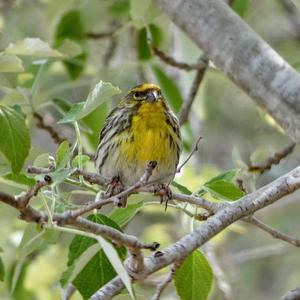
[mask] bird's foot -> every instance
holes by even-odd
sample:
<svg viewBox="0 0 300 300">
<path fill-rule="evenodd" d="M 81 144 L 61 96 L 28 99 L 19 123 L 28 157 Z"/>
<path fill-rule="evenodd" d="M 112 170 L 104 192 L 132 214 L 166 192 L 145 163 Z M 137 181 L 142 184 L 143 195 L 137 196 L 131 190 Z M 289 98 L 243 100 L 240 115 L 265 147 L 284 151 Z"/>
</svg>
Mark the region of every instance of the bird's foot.
<svg viewBox="0 0 300 300">
<path fill-rule="evenodd" d="M 172 199 L 172 192 L 169 186 L 170 185 L 164 184 L 159 184 L 157 187 L 157 188 L 154 193 L 155 195 L 160 197 L 160 202 L 161 204 L 165 202 L 165 210 L 167 209 L 168 201 Z"/>
<path fill-rule="evenodd" d="M 105 193 L 109 198 L 118 194 L 124 190 L 124 186 L 121 181 L 119 176 L 114 176 L 111 181 L 108 185 L 107 189 Z M 127 203 L 127 199 L 128 197 L 126 194 L 125 196 L 117 197 L 115 202 L 118 207 L 126 207 Z"/>
</svg>

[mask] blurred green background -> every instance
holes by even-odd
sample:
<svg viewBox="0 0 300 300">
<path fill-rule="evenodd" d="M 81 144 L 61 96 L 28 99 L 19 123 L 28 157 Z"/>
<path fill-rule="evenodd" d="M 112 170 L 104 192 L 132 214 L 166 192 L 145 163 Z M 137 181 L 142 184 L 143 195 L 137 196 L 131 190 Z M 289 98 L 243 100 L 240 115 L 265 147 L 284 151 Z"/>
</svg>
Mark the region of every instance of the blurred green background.
<svg viewBox="0 0 300 300">
<path fill-rule="evenodd" d="M 148 44 L 149 39 L 161 49 L 178 60 L 190 63 L 196 62 L 201 54 L 197 46 L 149 1 L 127 0 L 104 1 L 54 0 L 1 0 L 0 5 L 0 50 L 6 49 L 10 43 L 15 43 L 29 37 L 37 37 L 71 57 L 68 61 L 51 60 L 39 71 L 38 58 L 23 57 L 24 72 L 0 75 L 0 104 L 20 104 L 24 113 L 31 111 L 22 91 L 27 88 L 34 89 L 32 104 L 38 112 L 44 115 L 47 122 L 54 123 L 62 117 L 53 99 L 63 99 L 74 103 L 85 99 L 91 87 L 101 79 L 120 87 L 124 93 L 133 86 L 146 81 L 160 84 L 164 92 L 171 96 L 169 101 L 173 109 L 178 110 L 181 101 L 187 97 L 195 72 L 186 72 L 167 65 L 152 54 Z M 253 101 L 212 64 L 206 73 L 195 100 L 189 121 L 182 129 L 185 148 L 182 157 L 186 157 L 191 150 L 197 137 L 203 136 L 199 149 L 176 180 L 194 192 L 212 177 L 229 169 L 241 168 L 240 175 L 249 191 L 273 180 L 298 165 L 300 161 L 299 148 L 278 165 L 261 175 L 247 173 L 248 162 L 259 163 L 288 144 L 290 140 L 271 118 L 255 105 Z M 271 238 L 251 225 L 238 222 L 220 234 L 209 243 L 211 247 L 203 247 L 203 251 L 213 251 L 223 271 L 230 290 L 231 299 L 277 299 L 300 283 L 300 260 L 297 248 Z M 292 17 L 280 0 L 240 1 L 233 6 L 253 29 L 257 32 L 296 69 L 300 66 L 300 34 Z M 29 256 L 26 260 L 14 299 L 59 299 L 61 292 L 58 281 L 67 261 L 67 247 L 70 239 L 63 235 L 56 244 L 44 248 L 34 255 Z M 126 228 L 126 232 L 136 235 L 144 241 L 156 240 L 165 246 L 178 239 L 198 224 L 196 220 L 194 225 L 183 213 L 170 207 L 165 213 L 164 206 L 150 205 L 144 207 Z M 27 225 L 18 219 L 17 212 L 1 204 L 0 213 L 0 243 L 7 276 L 18 258 L 18 246 Z M 263 221 L 287 233 L 300 238 L 300 226 L 298 193 L 282 200 L 257 214 Z M 93 153 L 98 142 L 99 131 L 108 112 L 117 102 L 118 97 L 113 103 L 106 103 L 84 119 L 84 125 L 90 130 L 83 134 L 86 152 Z M 31 129 L 32 147 L 26 165 L 32 164 L 35 158 L 42 153 L 54 154 L 57 146 L 45 131 L 36 128 L 35 121 L 29 115 L 27 121 Z M 154 290 L 155 277 L 143 284 L 139 284 L 137 289 L 138 299 L 148 299 Z M 1 178 L 0 189 L 16 195 L 25 189 Z M 0 299 L 12 299 L 6 283 L 0 282 Z M 66 126 L 57 127 L 71 142 L 74 138 L 73 128 Z M 162 299 L 176 299 L 176 293 L 171 285 L 164 294 Z M 211 299 L 224 299 L 215 281 Z M 155 200 L 151 195 L 131 196 L 131 201 L 142 199 L 148 202 Z M 0 155 L 0 175 L 7 173 L 6 161 Z M 100 38 L 92 38 L 89 33 L 108 33 Z M 82 299 L 78 293 L 71 299 Z M 74 197 L 75 202 L 83 199 Z M 128 296 L 117 297 L 122 300 Z"/>
</svg>

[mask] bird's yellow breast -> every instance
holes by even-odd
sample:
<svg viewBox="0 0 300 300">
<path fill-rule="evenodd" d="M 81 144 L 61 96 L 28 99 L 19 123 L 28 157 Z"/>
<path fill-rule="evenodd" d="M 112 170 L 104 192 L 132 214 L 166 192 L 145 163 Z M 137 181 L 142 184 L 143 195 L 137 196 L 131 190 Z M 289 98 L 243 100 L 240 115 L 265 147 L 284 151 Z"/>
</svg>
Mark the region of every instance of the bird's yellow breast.
<svg viewBox="0 0 300 300">
<path fill-rule="evenodd" d="M 169 126 L 166 121 L 163 104 L 159 102 L 155 103 L 143 103 L 140 107 L 138 113 L 132 118 L 131 131 L 130 129 L 131 135 L 127 140 L 129 142 L 124 142 L 122 146 L 122 153 L 129 161 L 133 161 L 145 165 L 151 160 L 155 160 L 160 164 L 168 164 L 167 160 L 171 158 L 173 150 L 170 147 L 170 138 Z"/>
</svg>

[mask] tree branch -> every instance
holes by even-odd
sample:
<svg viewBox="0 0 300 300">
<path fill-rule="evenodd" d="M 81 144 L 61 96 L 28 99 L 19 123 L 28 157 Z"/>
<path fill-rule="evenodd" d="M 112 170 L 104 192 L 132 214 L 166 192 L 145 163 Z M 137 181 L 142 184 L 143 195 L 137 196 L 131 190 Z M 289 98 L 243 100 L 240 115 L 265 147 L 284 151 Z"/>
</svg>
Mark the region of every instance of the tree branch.
<svg viewBox="0 0 300 300">
<path fill-rule="evenodd" d="M 208 66 L 208 61 L 203 55 L 200 59 L 200 61 L 202 60 L 207 63 L 206 64 L 204 63 L 202 68 L 199 68 L 197 71 L 191 86 L 189 94 L 186 99 L 183 103 L 181 109 L 179 113 L 179 122 L 181 126 L 188 120 L 189 113 L 198 91 L 200 85 L 203 79 L 206 70 Z"/>
<path fill-rule="evenodd" d="M 159 300 L 163 292 L 171 282 L 173 279 L 177 269 L 181 266 L 182 262 L 182 261 L 180 262 L 175 262 L 171 268 L 171 269 L 164 279 L 157 285 L 156 290 L 154 294 L 151 298 L 151 300 Z"/>
<path fill-rule="evenodd" d="M 173 21 L 177 25 L 186 32 L 189 37 L 206 53 L 209 58 L 215 65 L 226 73 L 232 80 L 255 100 L 257 104 L 266 110 L 286 131 L 289 136 L 296 142 L 300 142 L 300 75 L 261 38 L 236 14 L 232 10 L 225 2 L 217 0 L 189 0 L 191 1 L 179 0 L 174 1 L 166 0 L 154 0 Z"/>
<path fill-rule="evenodd" d="M 158 48 L 152 44 L 151 43 L 151 48 L 154 54 L 158 57 L 164 62 L 169 65 L 177 68 L 180 69 L 187 71 L 197 70 L 201 70 L 206 69 L 208 62 L 205 56 L 201 56 L 198 63 L 194 64 L 190 64 L 183 62 L 179 62 L 172 57 L 168 55 Z"/>
<path fill-rule="evenodd" d="M 242 219 L 245 221 L 255 226 L 268 233 L 274 238 L 282 240 L 287 242 L 299 248 L 300 248 L 300 240 L 286 234 L 274 229 L 271 227 L 265 224 L 253 216 L 249 216 L 249 217 Z"/>
<path fill-rule="evenodd" d="M 204 250 L 207 258 L 213 270 L 213 273 L 216 280 L 216 283 L 218 287 L 222 294 L 222 300 L 231 300 L 233 297 L 232 288 L 228 282 L 226 278 L 226 276 L 219 263 L 218 258 L 215 252 L 214 245 L 210 242 L 205 245 L 205 246 Z"/>
<path fill-rule="evenodd" d="M 186 235 L 176 242 L 163 250 L 159 251 L 159 255 L 154 254 L 145 258 L 145 266 L 143 272 L 144 277 L 151 274 L 176 261 L 183 259 L 193 251 L 201 246 L 221 231 L 236 221 L 247 216 L 251 215 L 256 211 L 271 204 L 285 196 L 293 192 L 300 187 L 300 166 L 290 172 L 264 187 L 254 192 L 243 197 L 239 200 L 230 204 L 226 204 L 224 208 L 220 209 L 211 217 L 205 222 L 198 227 L 191 233 Z M 122 281 L 117 277 L 105 285 L 94 294 L 90 299 L 97 300 L 110 299 L 124 288 Z"/>
<path fill-rule="evenodd" d="M 287 293 L 287 294 L 280 298 L 280 300 L 299 300 L 300 298 L 300 284 L 299 286 L 292 290 Z"/>
<path fill-rule="evenodd" d="M 65 139 L 54 127 L 50 125 L 45 123 L 44 117 L 40 114 L 36 112 L 34 112 L 33 115 L 34 117 L 37 121 L 37 127 L 38 127 L 47 131 L 48 132 L 55 143 L 58 144 L 62 143 Z"/>
<path fill-rule="evenodd" d="M 32 189 L 25 193 L 17 197 L 16 200 L 18 203 L 18 208 L 21 210 L 27 207 L 28 204 L 31 198 L 37 195 L 40 189 L 45 186 L 51 184 L 52 180 L 50 176 L 49 175 L 45 175 L 44 177 L 44 181 L 37 181 L 35 185 Z"/>
<path fill-rule="evenodd" d="M 248 165 L 248 171 L 253 172 L 258 172 L 261 174 L 262 174 L 267 170 L 272 169 L 270 168 L 274 165 L 280 164 L 279 163 L 290 154 L 292 153 L 296 145 L 297 144 L 293 142 L 288 145 L 280 151 L 275 153 L 275 154 L 270 157 L 264 162 L 260 164 L 255 165 L 251 164 Z"/>
<path fill-rule="evenodd" d="M 279 1 L 289 16 L 289 19 L 293 25 L 295 33 L 298 39 L 300 39 L 300 12 L 296 5 L 290 0 L 279 0 Z"/>
</svg>

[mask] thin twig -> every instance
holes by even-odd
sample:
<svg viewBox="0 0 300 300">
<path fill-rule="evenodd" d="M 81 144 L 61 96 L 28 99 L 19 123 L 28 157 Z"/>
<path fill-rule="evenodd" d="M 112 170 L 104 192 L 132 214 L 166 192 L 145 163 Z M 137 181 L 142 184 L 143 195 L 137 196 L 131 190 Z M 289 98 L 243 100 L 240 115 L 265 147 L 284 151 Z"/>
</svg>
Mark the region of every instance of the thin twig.
<svg viewBox="0 0 300 300">
<path fill-rule="evenodd" d="M 287 242 L 296 247 L 300 248 L 300 240 L 286 234 L 274 229 L 271 227 L 262 222 L 255 217 L 253 216 L 249 216 L 249 217 L 242 219 L 245 221 L 261 229 L 269 234 L 273 237 Z"/>
<path fill-rule="evenodd" d="M 98 209 L 102 207 L 102 206 L 113 202 L 117 199 L 127 196 L 131 193 L 136 191 L 139 188 L 146 185 L 153 171 L 157 164 L 156 161 L 150 161 L 147 166 L 144 173 L 138 182 L 117 194 L 109 197 L 105 196 L 101 198 L 98 200 L 86 205 L 83 207 L 73 211 L 69 214 L 71 218 L 76 218 L 92 210 L 97 208 Z M 90 173 L 86 174 L 88 179 L 93 179 L 96 174 Z M 96 179 L 98 177 L 96 176 L 95 176 Z"/>
<path fill-rule="evenodd" d="M 91 184 L 97 184 L 103 187 L 106 186 L 109 182 L 109 180 L 100 175 L 96 173 L 89 172 L 84 170 L 77 169 L 71 174 L 74 176 L 83 176 L 84 179 Z M 38 167 L 30 166 L 27 169 L 27 173 L 32 174 L 50 174 L 55 171 L 55 166 L 53 165 L 54 166 L 50 166 L 47 168 Z"/>
<path fill-rule="evenodd" d="M 192 105 L 194 101 L 200 85 L 204 77 L 204 75 L 208 65 L 208 61 L 205 56 L 201 56 L 199 60 L 203 62 L 203 66 L 197 70 L 196 74 L 192 83 L 189 94 L 185 101 L 183 103 L 181 109 L 179 113 L 179 122 L 181 126 L 188 120 L 189 113 L 191 109 Z"/>
<path fill-rule="evenodd" d="M 179 62 L 173 58 L 174 57 L 169 56 L 161 50 L 152 44 L 153 45 L 150 45 L 152 50 L 155 55 L 159 57 L 162 61 L 171 66 L 184 70 L 188 71 L 197 70 L 201 70 L 205 69 L 207 65 L 207 61 L 204 59 L 205 60 L 200 60 L 198 63 L 194 64 L 190 64 L 183 62 Z"/>
<path fill-rule="evenodd" d="M 28 166 L 27 169 L 27 173 L 32 174 L 47 174 L 55 171 L 55 165 L 52 165 L 46 168 L 40 167 Z"/>
<path fill-rule="evenodd" d="M 111 36 L 109 40 L 109 44 L 107 49 L 103 57 L 103 62 L 105 66 L 108 66 L 110 62 L 114 56 L 114 55 L 116 51 L 117 43 L 117 39 L 113 36 Z"/>
<path fill-rule="evenodd" d="M 105 186 L 109 183 L 109 179 L 106 178 L 96 173 L 89 172 L 84 170 L 76 169 L 73 173 L 72 175 L 74 176 L 78 176 L 82 175 L 84 179 L 88 182 L 92 184 L 97 184 L 104 187 Z"/>
<path fill-rule="evenodd" d="M 37 127 L 38 127 L 47 131 L 50 135 L 56 144 L 59 144 L 63 142 L 66 138 L 62 136 L 60 132 L 57 131 L 54 127 L 50 125 L 45 123 L 44 117 L 40 114 L 36 112 L 34 112 L 33 115 L 34 117 L 37 121 Z"/>
<path fill-rule="evenodd" d="M 113 37 L 117 31 L 118 30 L 121 28 L 121 25 L 115 22 L 112 25 L 112 29 L 111 29 L 107 31 L 95 33 L 96 32 L 88 32 L 85 34 L 87 38 L 94 39 L 105 39 Z"/>
<path fill-rule="evenodd" d="M 34 187 L 24 194 L 20 195 L 21 196 L 16 197 L 16 199 L 18 202 L 18 206 L 21 210 L 22 209 L 26 208 L 28 204 L 31 199 L 32 198 L 37 195 L 40 189 L 45 186 L 51 184 L 52 180 L 50 176 L 49 175 L 45 175 L 43 181 L 37 181 Z"/>
<path fill-rule="evenodd" d="M 289 245 L 280 243 L 273 243 L 275 244 L 265 245 L 253 248 L 248 248 L 244 250 L 239 251 L 229 255 L 228 259 L 231 265 L 232 264 L 237 265 L 247 263 L 250 261 L 255 261 L 273 256 L 284 255 L 288 252 L 291 251 L 291 247 Z"/>
<path fill-rule="evenodd" d="M 178 167 L 176 172 L 179 173 L 181 172 L 181 170 L 191 158 L 196 151 L 197 153 L 199 146 L 199 144 L 202 138 L 202 136 L 200 136 L 197 140 L 192 150 L 188 156 L 182 164 Z"/>
<path fill-rule="evenodd" d="M 151 298 L 151 300 L 159 300 L 163 292 L 171 282 L 173 279 L 177 269 L 179 268 L 182 263 L 183 262 L 177 262 L 175 263 L 174 263 L 170 271 L 162 281 L 157 285 L 156 290 L 154 294 Z"/>
<path fill-rule="evenodd" d="M 204 250 L 207 258 L 213 270 L 214 275 L 216 279 L 216 283 L 218 287 L 222 294 L 222 300 L 231 300 L 233 297 L 232 288 L 229 283 L 223 270 L 219 263 L 218 258 L 215 252 L 214 245 L 210 242 L 205 245 Z"/>
<path fill-rule="evenodd" d="M 104 32 L 97 32 L 99 33 L 93 32 L 88 32 L 85 34 L 87 38 L 94 39 L 102 39 L 111 38 L 115 32 L 117 30 L 113 29 L 115 30 L 111 30 Z"/>
<path fill-rule="evenodd" d="M 292 153 L 296 145 L 296 143 L 292 142 L 280 151 L 275 153 L 275 154 L 270 157 L 264 162 L 260 164 L 255 165 L 249 164 L 248 167 L 248 171 L 251 172 L 258 172 L 261 174 L 262 174 L 267 170 L 272 169 L 270 168 L 274 165 L 280 164 L 279 163 L 290 154 Z"/>
<path fill-rule="evenodd" d="M 72 296 L 75 293 L 76 289 L 72 284 L 68 284 L 64 292 L 64 294 L 62 300 L 69 300 Z"/>
</svg>

